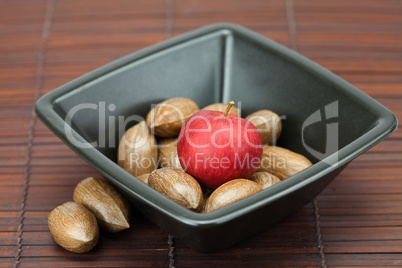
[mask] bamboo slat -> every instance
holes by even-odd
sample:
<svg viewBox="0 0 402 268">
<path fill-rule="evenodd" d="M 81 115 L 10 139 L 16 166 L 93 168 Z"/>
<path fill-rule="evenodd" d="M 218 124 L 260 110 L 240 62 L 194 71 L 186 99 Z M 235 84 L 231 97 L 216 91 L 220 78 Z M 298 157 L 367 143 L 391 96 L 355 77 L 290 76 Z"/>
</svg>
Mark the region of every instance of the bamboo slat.
<svg viewBox="0 0 402 268">
<path fill-rule="evenodd" d="M 0 2 L 0 267 L 145 267 L 154 266 L 201 267 L 221 266 L 225 267 L 298 266 L 302 267 L 351 266 L 359 267 L 378 266 L 402 266 L 402 179 L 402 131 L 398 130 L 390 137 L 353 161 L 317 198 L 315 203 L 307 204 L 303 209 L 239 244 L 217 254 L 201 255 L 189 249 L 178 240 L 173 247 L 168 242 L 168 235 L 134 210 L 132 228 L 116 235 L 101 233 L 100 243 L 91 252 L 79 255 L 68 252 L 55 244 L 47 228 L 47 216 L 54 207 L 71 200 L 74 187 L 84 177 L 101 175 L 75 154 L 37 119 L 32 117 L 32 110 L 37 97 L 77 77 L 127 54 L 198 27 L 218 22 L 229 22 L 243 25 L 295 50 L 334 72 L 376 99 L 402 119 L 402 2 L 397 0 L 347 0 L 331 1 L 309 0 L 222 0 L 118 0 L 114 1 L 98 0 L 15 0 Z M 44 22 L 49 12 L 49 36 L 44 38 Z M 54 9 L 47 9 L 54 2 Z"/>
</svg>

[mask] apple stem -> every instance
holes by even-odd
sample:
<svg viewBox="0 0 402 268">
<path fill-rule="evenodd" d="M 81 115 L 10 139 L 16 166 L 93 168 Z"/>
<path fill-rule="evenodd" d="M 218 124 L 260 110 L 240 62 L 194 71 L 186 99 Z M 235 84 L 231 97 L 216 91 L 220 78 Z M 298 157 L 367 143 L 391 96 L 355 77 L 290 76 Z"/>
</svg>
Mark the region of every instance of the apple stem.
<svg viewBox="0 0 402 268">
<path fill-rule="evenodd" d="M 231 109 L 234 104 L 234 101 L 230 101 L 223 116 L 227 116 L 227 114 L 228 114 L 230 109 Z"/>
</svg>

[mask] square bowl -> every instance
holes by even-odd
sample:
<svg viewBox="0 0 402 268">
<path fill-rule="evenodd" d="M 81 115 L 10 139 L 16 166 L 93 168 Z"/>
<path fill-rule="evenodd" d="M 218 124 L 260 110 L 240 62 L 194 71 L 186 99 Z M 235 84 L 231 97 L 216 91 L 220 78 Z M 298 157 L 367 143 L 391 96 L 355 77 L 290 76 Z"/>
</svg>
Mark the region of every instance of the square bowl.
<svg viewBox="0 0 402 268">
<path fill-rule="evenodd" d="M 338 173 L 353 159 L 392 133 L 397 128 L 397 118 L 388 109 L 350 84 L 322 67 L 293 51 L 243 27 L 230 24 L 215 24 L 182 35 L 126 56 L 89 73 L 44 95 L 36 104 L 36 112 L 41 121 L 82 158 L 98 170 L 127 197 L 138 210 L 168 233 L 181 240 L 189 247 L 199 252 L 207 253 L 222 250 L 266 228 L 301 208 L 319 194 Z M 314 162 L 313 166 L 273 186 L 250 197 L 210 213 L 203 214 L 190 211 L 173 202 L 136 179 L 116 164 L 117 147 L 124 130 L 145 118 L 152 105 L 173 97 L 186 97 L 192 99 L 201 107 L 214 103 L 232 100 L 238 103 L 244 116 L 260 109 L 270 109 L 282 117 L 283 130 L 278 145 L 302 154 Z"/>
</svg>

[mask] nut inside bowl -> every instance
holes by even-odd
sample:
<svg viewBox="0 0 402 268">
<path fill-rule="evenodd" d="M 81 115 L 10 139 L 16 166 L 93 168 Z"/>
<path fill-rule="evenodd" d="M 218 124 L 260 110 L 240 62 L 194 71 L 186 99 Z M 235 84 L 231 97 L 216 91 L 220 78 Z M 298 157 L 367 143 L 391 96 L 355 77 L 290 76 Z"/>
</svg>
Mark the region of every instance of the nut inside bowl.
<svg viewBox="0 0 402 268">
<path fill-rule="evenodd" d="M 256 233 L 299 209 L 314 198 L 350 161 L 389 135 L 396 129 L 397 119 L 388 109 L 337 76 L 295 52 L 249 30 L 239 26 L 228 24 L 217 24 L 202 28 L 134 53 L 104 66 L 52 91 L 41 98 L 36 105 L 36 112 L 41 121 L 73 150 L 110 180 L 143 214 L 169 233 L 181 240 L 191 248 L 200 252 L 216 252 L 232 245 Z M 250 197 L 210 213 L 202 214 L 187 210 L 137 180 L 116 164 L 117 148 L 121 137 L 126 129 L 145 118 L 152 105 L 173 97 L 182 97 L 194 100 L 199 107 L 234 100 L 244 117 L 260 109 L 270 109 L 282 117 L 282 134 L 277 144 L 307 157 L 315 165 Z"/>
</svg>

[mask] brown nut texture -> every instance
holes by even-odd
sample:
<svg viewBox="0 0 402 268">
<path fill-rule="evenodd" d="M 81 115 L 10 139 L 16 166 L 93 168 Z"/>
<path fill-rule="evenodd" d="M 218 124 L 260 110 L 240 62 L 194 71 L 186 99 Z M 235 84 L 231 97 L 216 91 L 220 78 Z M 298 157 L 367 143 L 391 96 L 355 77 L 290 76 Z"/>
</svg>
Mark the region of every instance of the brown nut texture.
<svg viewBox="0 0 402 268">
<path fill-rule="evenodd" d="M 225 183 L 214 190 L 207 200 L 204 211 L 206 213 L 214 211 L 223 207 L 234 203 L 252 195 L 262 190 L 262 187 L 257 183 L 253 181 L 246 179 L 235 179 Z"/>
<path fill-rule="evenodd" d="M 58 244 L 69 251 L 77 253 L 82 253 L 90 251 L 97 243 L 99 238 L 99 231 L 97 222 L 95 216 L 90 211 L 80 204 L 75 202 L 68 202 L 59 206 L 52 210 L 48 217 L 48 225 L 52 236 L 56 242 Z"/>
<path fill-rule="evenodd" d="M 145 173 L 147 174 L 143 174 L 137 177 L 137 179 L 138 179 L 143 182 L 143 183 L 148 184 L 148 179 L 150 175 L 150 173 Z"/>
<path fill-rule="evenodd" d="M 195 210 L 199 209 L 202 201 L 203 195 L 202 190 L 198 182 L 190 175 L 180 170 L 172 168 L 161 168 L 153 171 L 149 177 L 148 184 L 149 186 L 178 204 L 188 209 Z"/>
<path fill-rule="evenodd" d="M 208 192 L 204 192 L 203 195 L 203 199 L 200 206 L 199 211 L 199 212 L 204 213 L 205 213 L 205 211 L 206 205 L 210 195 L 211 195 L 212 191 L 207 190 L 209 191 Z"/>
<path fill-rule="evenodd" d="M 177 141 L 176 137 L 171 139 L 163 139 L 159 141 L 158 147 L 158 153 L 159 163 L 160 167 L 170 167 L 175 168 L 181 170 L 183 170 L 180 163 L 177 151 Z"/>
<path fill-rule="evenodd" d="M 277 146 L 263 146 L 263 153 L 260 166 L 257 172 L 261 171 L 265 171 L 270 173 L 282 180 L 294 175 L 299 172 L 311 166 L 312 164 L 307 158 L 302 155 L 281 147 Z"/>
<path fill-rule="evenodd" d="M 216 103 L 207 106 L 201 109 L 204 110 L 209 110 L 223 112 L 223 114 L 226 110 L 228 106 L 228 104 L 222 103 Z M 239 117 L 240 117 L 240 111 L 237 107 L 233 106 L 232 106 L 228 113 L 231 114 L 235 115 Z"/>
<path fill-rule="evenodd" d="M 145 121 L 143 121 L 128 129 L 121 139 L 118 149 L 118 163 L 121 167 L 134 176 L 137 177 L 143 174 L 149 173 L 156 169 L 157 167 L 158 156 L 156 139 L 149 130 Z"/>
<path fill-rule="evenodd" d="M 198 106 L 195 102 L 190 99 L 186 98 L 173 98 L 164 101 L 160 103 L 151 109 L 146 118 L 146 120 L 152 132 L 156 135 L 160 137 L 170 137 L 170 138 L 178 136 L 181 128 L 187 119 L 192 115 L 199 110 Z"/>
<path fill-rule="evenodd" d="M 106 181 L 96 178 L 89 177 L 81 181 L 75 188 L 73 196 L 74 201 L 83 205 L 95 215 L 98 221 L 100 228 L 112 233 L 115 233 L 121 231 L 130 227 L 129 223 L 130 209 L 129 205 L 119 192 L 108 183 Z"/>
<path fill-rule="evenodd" d="M 259 184 L 262 188 L 263 189 L 265 189 L 277 183 L 281 182 L 281 180 L 279 178 L 272 174 L 268 172 L 257 172 L 252 175 L 251 180 Z"/>
<path fill-rule="evenodd" d="M 280 117 L 275 113 L 269 110 L 259 110 L 247 116 L 245 119 L 252 123 L 257 129 L 261 136 L 263 144 L 275 144 L 277 140 L 280 136 L 282 130 L 282 126 Z"/>
</svg>

